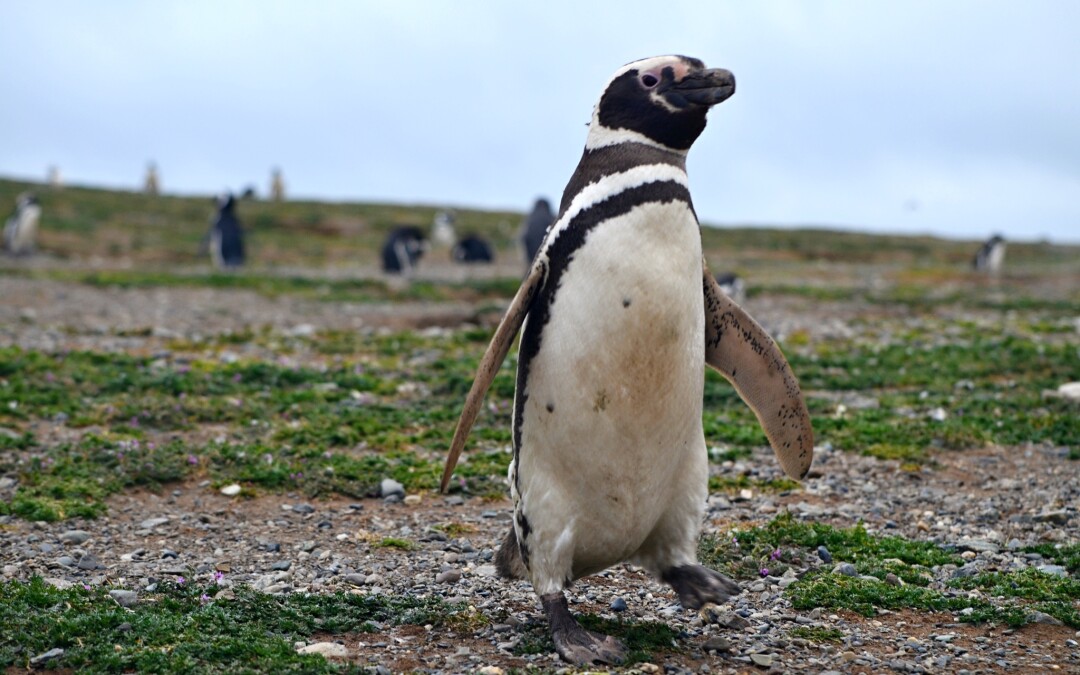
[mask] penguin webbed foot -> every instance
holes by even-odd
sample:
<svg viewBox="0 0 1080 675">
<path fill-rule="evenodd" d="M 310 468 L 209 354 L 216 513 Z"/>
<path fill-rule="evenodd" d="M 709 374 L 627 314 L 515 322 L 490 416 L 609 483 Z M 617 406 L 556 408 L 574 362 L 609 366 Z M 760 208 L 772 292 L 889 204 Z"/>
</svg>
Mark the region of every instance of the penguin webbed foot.
<svg viewBox="0 0 1080 675">
<path fill-rule="evenodd" d="M 596 663 L 619 664 L 626 659 L 626 647 L 616 638 L 588 631 L 581 627 L 569 611 L 566 599 L 562 591 L 541 596 L 541 601 L 548 619 L 552 638 L 558 653 L 565 661 L 577 665 L 590 665 Z"/>
<path fill-rule="evenodd" d="M 684 608 L 695 610 L 709 603 L 722 604 L 732 597 L 742 593 L 742 589 L 736 582 L 717 572 L 701 565 L 691 564 L 671 568 L 662 574 L 662 579 L 676 591 Z"/>
</svg>

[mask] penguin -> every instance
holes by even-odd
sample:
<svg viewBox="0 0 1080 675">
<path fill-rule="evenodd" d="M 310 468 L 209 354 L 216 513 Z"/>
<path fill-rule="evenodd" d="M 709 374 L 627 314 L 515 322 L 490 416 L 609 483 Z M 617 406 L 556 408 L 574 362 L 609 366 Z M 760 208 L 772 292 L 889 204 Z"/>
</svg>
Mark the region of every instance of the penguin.
<svg viewBox="0 0 1080 675">
<path fill-rule="evenodd" d="M 151 196 L 155 196 L 159 194 L 160 190 L 160 177 L 155 163 L 152 162 L 148 164 L 144 181 L 144 193 Z"/>
<path fill-rule="evenodd" d="M 272 168 L 270 188 L 270 199 L 275 202 L 281 202 L 285 201 L 285 186 L 282 172 L 280 168 Z"/>
<path fill-rule="evenodd" d="M 527 264 L 531 264 L 542 244 L 547 230 L 555 218 L 550 202 L 545 198 L 537 198 L 531 211 L 523 223 L 521 228 L 520 239 Z"/>
<path fill-rule="evenodd" d="M 1001 235 L 995 234 L 980 247 L 973 260 L 973 267 L 976 271 L 985 272 L 992 274 L 996 274 L 1000 271 L 1003 261 L 1006 249 L 1006 244 L 1004 239 Z"/>
<path fill-rule="evenodd" d="M 41 209 L 36 197 L 30 193 L 24 193 L 17 196 L 15 212 L 7 219 L 3 232 L 3 245 L 6 252 L 13 256 L 31 255 L 35 247 L 37 228 L 41 213 Z"/>
<path fill-rule="evenodd" d="M 232 269 L 243 265 L 245 260 L 243 236 L 241 225 L 235 213 L 236 200 L 231 193 L 224 193 L 217 200 L 218 211 L 214 218 L 209 235 L 210 252 L 214 266 L 220 269 Z"/>
<path fill-rule="evenodd" d="M 392 230 L 382 248 L 382 257 L 383 271 L 390 274 L 398 274 L 411 275 L 414 271 L 418 261 L 426 249 L 427 245 L 422 231 L 419 227 L 411 226 L 401 226 Z"/>
<path fill-rule="evenodd" d="M 722 291 L 737 304 L 741 304 L 745 299 L 745 284 L 742 278 L 735 273 L 728 272 L 716 274 L 716 281 Z"/>
<path fill-rule="evenodd" d="M 491 245 L 484 239 L 476 235 L 467 235 L 458 241 L 454 246 L 451 252 L 451 256 L 454 262 L 465 264 L 489 264 L 494 262 L 494 254 Z"/>
<path fill-rule="evenodd" d="M 511 432 L 513 455 L 508 474 L 514 510 L 512 524 L 496 555 L 497 571 L 504 578 L 529 580 L 543 607 L 556 650 L 565 661 L 578 664 L 622 662 L 627 652 L 618 639 L 585 630 L 570 613 L 564 591 L 574 581 L 626 561 L 635 564 L 670 585 L 686 609 L 721 602 L 741 592 L 737 583 L 697 563 L 696 550 L 708 493 L 708 461 L 702 418 L 705 364 L 721 372 L 756 414 L 786 474 L 804 478 L 813 459 L 813 432 L 798 382 L 777 345 L 759 325 L 720 290 L 703 259 L 699 224 L 692 205 L 685 168 L 686 153 L 706 126 L 706 113 L 734 93 L 734 75 L 685 56 L 660 56 L 629 63 L 614 73 L 594 108 L 582 157 L 563 194 L 559 213 L 482 358 L 452 440 L 441 483 L 444 492 L 489 387 L 517 333 L 521 331 Z"/>
<path fill-rule="evenodd" d="M 432 240 L 436 246 L 451 248 L 455 242 L 456 238 L 456 234 L 455 227 L 456 219 L 453 213 L 448 211 L 438 211 L 433 218 L 432 231 Z"/>
</svg>

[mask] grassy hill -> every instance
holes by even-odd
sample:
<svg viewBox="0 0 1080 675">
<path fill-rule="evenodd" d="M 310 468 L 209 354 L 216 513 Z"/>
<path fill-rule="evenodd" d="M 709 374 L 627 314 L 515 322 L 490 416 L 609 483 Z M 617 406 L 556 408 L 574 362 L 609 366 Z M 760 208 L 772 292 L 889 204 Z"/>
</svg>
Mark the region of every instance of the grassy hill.
<svg viewBox="0 0 1080 675">
<path fill-rule="evenodd" d="M 198 255 L 199 242 L 207 231 L 214 208 L 212 196 L 150 196 L 141 193 L 75 186 L 53 189 L 41 184 L 0 179 L 0 214 L 9 213 L 18 194 L 29 189 L 39 196 L 43 211 L 38 246 L 45 259 L 61 264 L 114 268 L 154 269 L 205 266 L 208 261 Z M 896 274 L 934 279 L 970 277 L 969 264 L 979 242 L 808 229 L 791 230 L 754 227 L 707 227 L 703 229 L 704 248 L 713 270 L 736 270 L 760 284 L 833 284 L 865 278 L 864 265 Z M 248 273 L 302 268 L 311 272 L 334 270 L 361 276 L 377 275 L 378 255 L 382 240 L 393 227 L 410 224 L 429 228 L 437 206 L 392 204 L 241 200 L 237 210 L 249 236 L 250 265 Z M 516 277 L 522 265 L 516 239 L 524 213 L 458 209 L 458 233 L 474 232 L 489 238 L 496 247 L 501 264 L 497 272 L 486 276 Z M 1006 275 L 1080 274 L 1080 247 L 1037 243 L 1011 243 L 1008 250 Z M 446 251 L 435 251 L 424 261 L 428 267 L 447 264 Z"/>
</svg>

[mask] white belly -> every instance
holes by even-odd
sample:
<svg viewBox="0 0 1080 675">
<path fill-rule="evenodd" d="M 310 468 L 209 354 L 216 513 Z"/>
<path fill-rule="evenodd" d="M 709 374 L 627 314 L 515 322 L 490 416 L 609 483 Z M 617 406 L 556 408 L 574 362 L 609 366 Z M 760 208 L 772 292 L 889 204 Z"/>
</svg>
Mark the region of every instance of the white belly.
<svg viewBox="0 0 1080 675">
<path fill-rule="evenodd" d="M 522 422 L 516 496 L 533 530 L 529 537 L 535 585 L 544 568 L 560 569 L 569 559 L 574 579 L 636 556 L 671 510 L 673 503 L 703 504 L 706 492 L 707 468 L 701 419 L 704 357 L 704 312 L 700 234 L 694 215 L 684 203 L 663 204 L 654 204 L 601 224 L 592 231 L 564 273 L 537 354 L 530 363 Z"/>
</svg>

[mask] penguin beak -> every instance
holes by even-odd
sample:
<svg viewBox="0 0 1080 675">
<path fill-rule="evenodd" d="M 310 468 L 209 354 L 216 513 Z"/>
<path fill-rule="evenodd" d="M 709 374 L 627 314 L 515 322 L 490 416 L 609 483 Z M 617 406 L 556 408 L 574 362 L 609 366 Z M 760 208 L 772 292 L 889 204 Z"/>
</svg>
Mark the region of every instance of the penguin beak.
<svg viewBox="0 0 1080 675">
<path fill-rule="evenodd" d="M 735 78 L 730 71 L 723 69 L 709 69 L 690 72 L 679 81 L 671 85 L 664 94 L 669 103 L 678 108 L 684 108 L 691 105 L 709 107 L 721 103 L 732 95 L 735 91 Z"/>
</svg>

